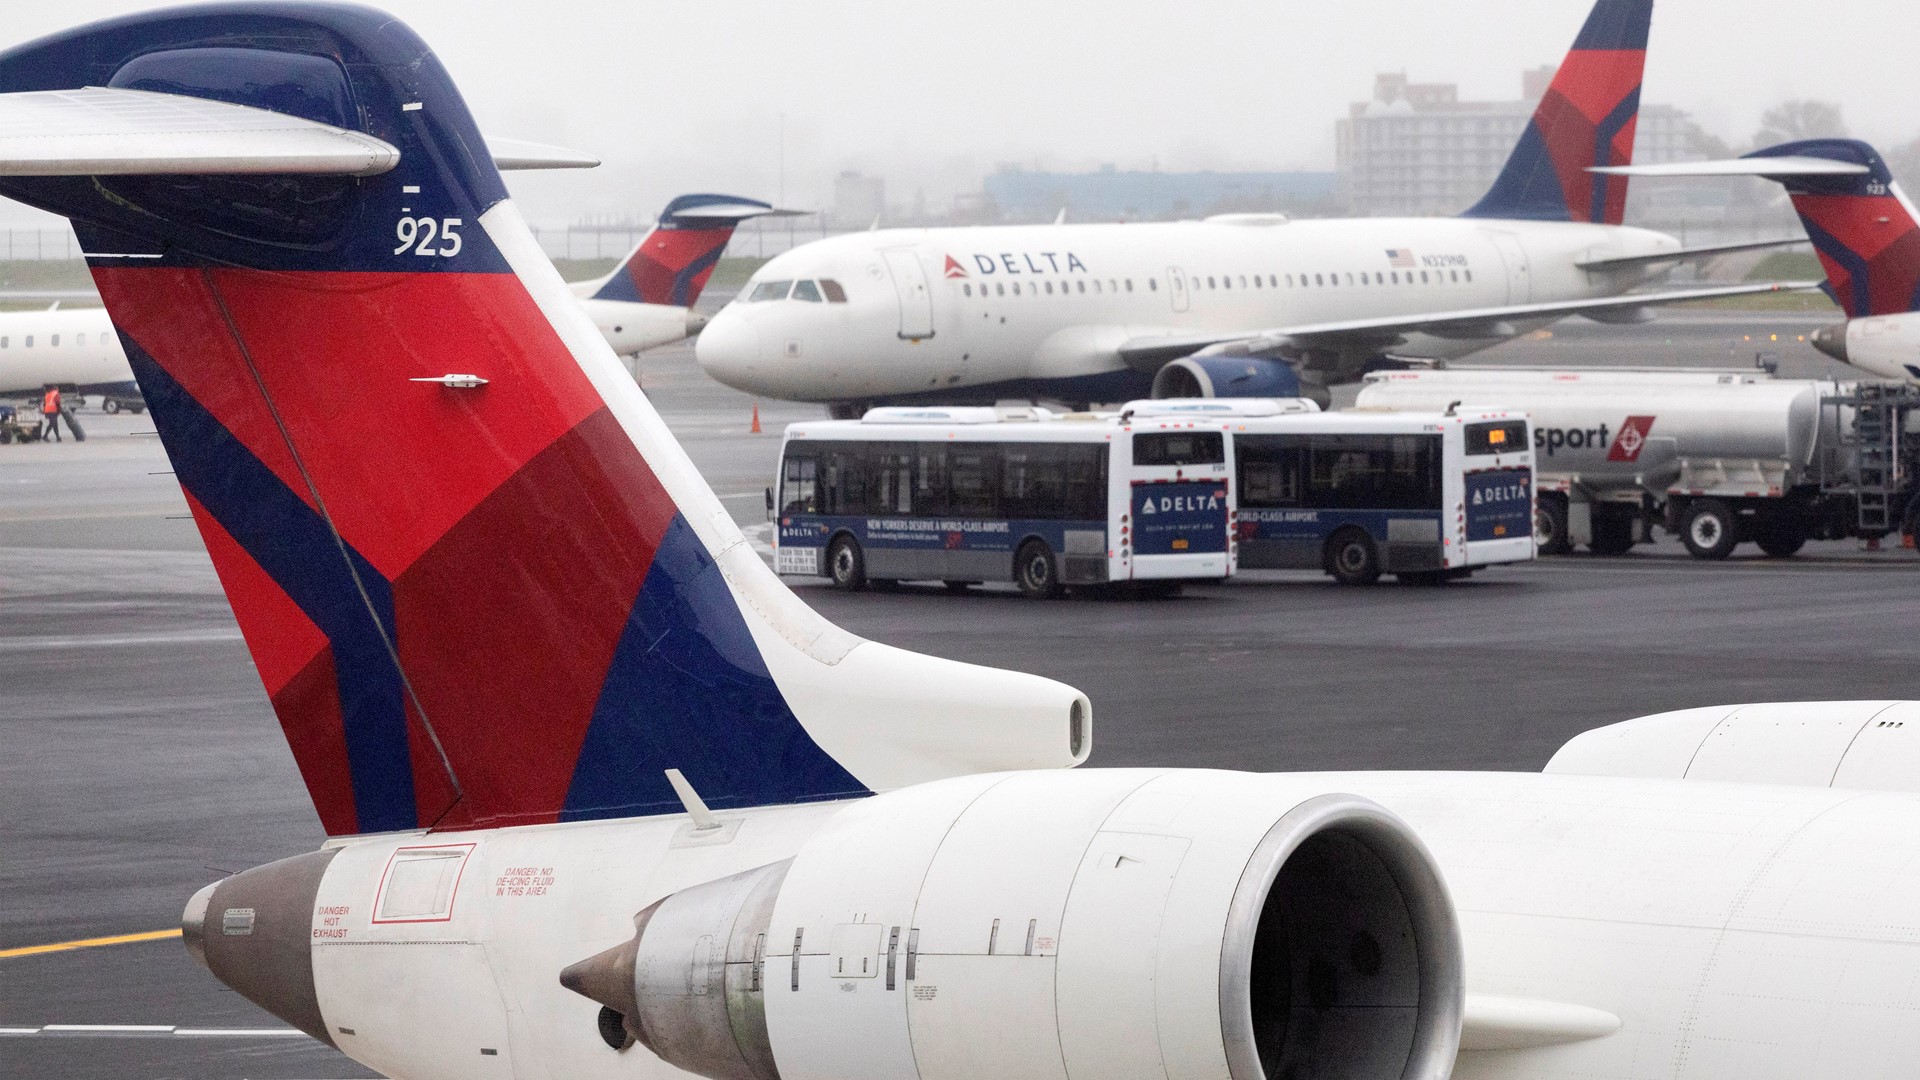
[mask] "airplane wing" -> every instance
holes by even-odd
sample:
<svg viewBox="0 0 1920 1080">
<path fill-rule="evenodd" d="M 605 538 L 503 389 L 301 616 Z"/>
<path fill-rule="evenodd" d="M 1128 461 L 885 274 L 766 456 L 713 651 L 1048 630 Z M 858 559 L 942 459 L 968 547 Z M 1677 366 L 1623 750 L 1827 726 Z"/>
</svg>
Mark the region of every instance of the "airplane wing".
<svg viewBox="0 0 1920 1080">
<path fill-rule="evenodd" d="M 1640 268 L 1702 260 L 1728 254 L 1801 245 L 1810 242 L 1803 236 L 1688 248 L 1657 254 L 1602 258 L 1575 263 L 1579 269 L 1594 271 Z"/>
<path fill-rule="evenodd" d="M 1865 175 L 1872 171 L 1867 165 L 1812 156 L 1782 156 L 1778 157 L 1748 157 L 1716 161 L 1692 162 L 1675 162 L 1647 165 L 1596 167 L 1587 170 L 1599 174 L 1650 177 L 1752 176 L 1756 177 Z"/>
<path fill-rule="evenodd" d="M 1514 335 L 1516 323 L 1583 314 L 1604 314 L 1698 300 L 1818 289 L 1820 282 L 1797 281 L 1632 294 L 1583 300 L 1516 305 L 1342 321 L 1237 333 L 1194 335 L 1147 335 L 1123 341 L 1118 350 L 1123 361 L 1136 370 L 1152 372 L 1173 360 L 1198 353 L 1255 356 L 1303 356 L 1311 362 L 1315 353 L 1386 349 L 1414 332 L 1454 338 L 1498 338 Z"/>
<path fill-rule="evenodd" d="M 486 136 L 487 146 L 496 168 L 502 171 L 596 168 L 602 162 L 599 158 L 574 150 L 537 142 Z"/>
</svg>

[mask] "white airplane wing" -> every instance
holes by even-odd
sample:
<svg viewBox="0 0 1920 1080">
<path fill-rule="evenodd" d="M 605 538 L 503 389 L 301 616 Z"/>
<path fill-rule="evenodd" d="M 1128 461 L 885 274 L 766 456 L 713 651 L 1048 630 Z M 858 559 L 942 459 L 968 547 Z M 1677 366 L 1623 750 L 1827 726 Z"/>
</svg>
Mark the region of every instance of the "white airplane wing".
<svg viewBox="0 0 1920 1080">
<path fill-rule="evenodd" d="M 1729 254 L 1801 245 L 1809 242 L 1805 236 L 1799 237 L 1784 237 L 1766 240 L 1678 249 L 1674 251 L 1654 254 L 1603 258 L 1584 261 L 1574 264 L 1580 269 L 1594 271 L 1639 268 L 1704 260 Z"/>
<path fill-rule="evenodd" d="M 1459 338 L 1499 338 L 1513 335 L 1515 323 L 1582 314 L 1602 314 L 1698 300 L 1817 289 L 1820 282 L 1796 281 L 1634 294 L 1583 300 L 1505 306 L 1341 321 L 1239 333 L 1139 336 L 1121 343 L 1118 354 L 1132 368 L 1151 372 L 1171 361 L 1200 352 L 1236 355 L 1301 355 L 1366 348 L 1376 350 L 1396 343 L 1412 333 Z"/>
</svg>

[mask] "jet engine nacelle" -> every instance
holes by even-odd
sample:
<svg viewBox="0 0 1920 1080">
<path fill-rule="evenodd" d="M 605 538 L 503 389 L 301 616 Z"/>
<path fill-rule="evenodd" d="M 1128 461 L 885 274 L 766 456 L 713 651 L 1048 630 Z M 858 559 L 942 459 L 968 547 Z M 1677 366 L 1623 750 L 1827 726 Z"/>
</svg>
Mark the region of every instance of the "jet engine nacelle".
<svg viewBox="0 0 1920 1080">
<path fill-rule="evenodd" d="M 875 797 L 841 812 L 789 860 L 674 893 L 637 915 L 635 938 L 566 969 L 562 983 L 602 1003 L 601 1036 L 620 1054 L 647 1048 L 678 1068 L 719 1080 L 973 1080 L 985 1076 L 1086 1080 L 1447 1078 L 1459 1044 L 1464 979 L 1456 917 L 1442 878 L 1419 839 L 1396 817 L 1364 798 L 1313 790 L 1310 778 L 1102 770 L 962 778 Z"/>
<path fill-rule="evenodd" d="M 1288 361 L 1251 357 L 1195 355 L 1171 361 L 1156 372 L 1151 389 L 1152 398 L 1296 398 L 1305 396 L 1297 367 Z"/>
</svg>

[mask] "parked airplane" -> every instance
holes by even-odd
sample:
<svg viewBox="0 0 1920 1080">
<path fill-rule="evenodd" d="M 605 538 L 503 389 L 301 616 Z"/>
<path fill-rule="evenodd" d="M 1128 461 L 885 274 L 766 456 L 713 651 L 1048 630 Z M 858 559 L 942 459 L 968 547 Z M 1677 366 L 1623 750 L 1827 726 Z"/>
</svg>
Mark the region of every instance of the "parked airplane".
<svg viewBox="0 0 1920 1080">
<path fill-rule="evenodd" d="M 1920 383 L 1920 216 L 1876 149 L 1858 140 L 1824 139 L 1791 143 L 1756 151 L 1739 159 L 1596 170 L 1615 175 L 1684 176 L 1752 175 L 1779 182 L 1786 188 L 1828 276 L 1825 288 L 1847 315 L 1847 322 L 1817 331 L 1811 342 L 1822 352 L 1884 378 Z"/>
<path fill-rule="evenodd" d="M 753 200 L 723 195 L 683 195 L 670 202 L 653 228 L 613 271 L 603 277 L 570 286 L 615 353 L 627 356 L 698 333 L 706 318 L 691 310 L 739 221 L 762 216 L 789 216 L 796 213 Z M 135 392 L 134 378 L 106 311 L 99 308 L 54 308 L 0 313 L 0 396 L 35 393 L 47 385 L 59 385 L 82 394 L 127 395 Z M 506 161 L 506 168 L 553 167 L 528 165 L 526 155 Z M 497 153 L 502 142 L 491 143 Z"/>
<path fill-rule="evenodd" d="M 281 3 L 184 7 L 87 26 L 0 53 L 0 193 L 71 217 L 330 841 L 318 850 L 224 878 L 195 894 L 184 917 L 187 946 L 226 984 L 314 1037 L 393 1078 L 706 1076 L 718 1080 L 1101 1080 L 1657 1076 L 1696 1080 L 1906 1077 L 1920 1054 L 1919 703 L 1838 703 L 1691 711 L 1575 738 L 1542 775 L 1074 769 L 1092 747 L 1088 698 L 1060 682 L 915 655 L 852 636 L 807 609 L 761 562 L 542 253 L 476 142 L 474 123 L 437 58 L 400 22 L 361 6 Z M 380 412 L 337 408 L 372 389 Z"/>
<path fill-rule="evenodd" d="M 1575 313 L 1602 321 L 1645 321 L 1652 305 L 1774 289 L 1774 285 L 1623 296 L 1683 261 L 1771 243 L 1688 249 L 1666 234 L 1622 226 L 1628 182 L 1590 176 L 1588 166 L 1631 162 L 1652 0 L 1599 0 L 1500 176 L 1483 200 L 1458 218 L 1291 221 L 1278 214 L 1230 214 L 1197 222 L 881 230 L 824 239 L 772 259 L 709 325 L 695 348 L 702 368 L 721 382 L 759 395 L 838 404 L 835 415 L 855 415 L 871 403 L 987 403 L 1010 398 L 1113 402 L 1148 396 L 1327 396 L 1325 386 L 1352 379 L 1388 358 L 1457 358 Z"/>
</svg>

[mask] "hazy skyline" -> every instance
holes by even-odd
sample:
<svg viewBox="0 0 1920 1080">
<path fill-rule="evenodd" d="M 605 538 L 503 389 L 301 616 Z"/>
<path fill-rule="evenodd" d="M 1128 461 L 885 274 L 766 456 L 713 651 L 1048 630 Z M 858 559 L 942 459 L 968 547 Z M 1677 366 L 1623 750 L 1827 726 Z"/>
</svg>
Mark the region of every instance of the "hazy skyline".
<svg viewBox="0 0 1920 1080">
<path fill-rule="evenodd" d="M 410 24 L 440 53 L 487 132 L 572 145 L 608 162 L 590 173 L 511 177 L 510 185 L 532 221 L 551 226 L 590 216 L 649 216 L 673 193 L 711 189 L 772 200 L 781 196 L 780 131 L 785 115 L 785 204 L 827 209 L 835 173 L 850 167 L 884 177 L 892 203 L 923 195 L 937 211 L 1003 161 L 1047 168 L 1332 169 L 1334 124 L 1352 102 L 1370 97 L 1376 72 L 1404 70 L 1417 82 L 1458 82 L 1464 99 L 1516 99 L 1521 70 L 1558 62 L 1589 10 L 1589 0 L 1352 0 L 1336 5 L 1213 0 L 1187 6 L 1124 0 L 1033 5 L 994 0 L 921 6 L 826 0 L 804 5 L 751 2 L 694 5 L 570 2 L 505 4 L 470 0 L 397 0 L 381 5 Z M 1815 98 L 1839 103 L 1853 132 L 1890 150 L 1920 134 L 1920 116 L 1903 104 L 1920 98 L 1920 68 L 1909 53 L 1910 35 L 1883 32 L 1912 22 L 1910 0 L 1839 0 L 1816 21 L 1791 0 L 1658 0 L 1644 100 L 1685 108 L 1709 131 L 1739 144 L 1755 131 L 1762 110 L 1787 98 Z M 10 12 L 6 44 L 151 5 L 121 0 L 77 0 Z M 58 224 L 52 219 L 4 202 L 0 225 Z"/>
</svg>

